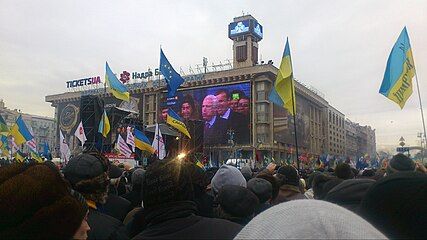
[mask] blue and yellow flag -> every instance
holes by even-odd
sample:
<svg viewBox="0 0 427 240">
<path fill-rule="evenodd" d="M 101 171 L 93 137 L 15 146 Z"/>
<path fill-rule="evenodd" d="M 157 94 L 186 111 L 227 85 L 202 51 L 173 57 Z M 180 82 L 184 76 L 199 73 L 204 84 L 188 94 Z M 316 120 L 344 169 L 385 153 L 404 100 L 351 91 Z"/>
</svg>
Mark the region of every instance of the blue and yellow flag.
<svg viewBox="0 0 427 240">
<path fill-rule="evenodd" d="M 42 157 L 37 153 L 33 151 L 30 151 L 30 155 L 32 159 L 33 159 L 38 163 L 43 163 L 44 161 Z"/>
<path fill-rule="evenodd" d="M 140 131 L 135 128 L 134 131 L 134 139 L 135 147 L 143 151 L 147 151 L 153 154 L 155 151 L 155 150 L 152 146 L 149 140 L 145 135 L 144 133 Z"/>
<path fill-rule="evenodd" d="M 174 69 L 166 57 L 161 48 L 160 51 L 160 71 L 165 78 L 165 80 L 167 84 L 167 91 L 168 89 L 167 97 L 172 98 L 170 97 L 174 97 L 178 88 L 184 81 L 184 80 Z"/>
<path fill-rule="evenodd" d="M 8 135 L 9 129 L 5 121 L 1 115 L 0 116 L 0 135 Z"/>
<path fill-rule="evenodd" d="M 24 144 L 24 143 L 33 139 L 33 137 L 22 118 L 21 114 L 17 119 L 15 124 L 11 127 L 10 132 L 10 133 L 14 138 L 15 143 L 18 145 Z"/>
<path fill-rule="evenodd" d="M 399 105 L 402 110 L 407 100 L 412 94 L 412 79 L 415 74 L 415 67 L 409 38 L 406 27 L 404 27 L 392 49 L 388 59 L 386 68 L 381 86 L 379 92 L 391 100 L 395 102 Z"/>
<path fill-rule="evenodd" d="M 106 69 L 105 80 L 109 87 L 109 90 L 116 98 L 129 102 L 129 93 L 127 88 L 124 84 L 119 81 L 110 68 L 107 62 L 106 63 Z"/>
<path fill-rule="evenodd" d="M 98 131 L 100 133 L 106 138 L 108 134 L 110 131 L 110 125 L 108 117 L 106 112 L 104 108 L 104 112 L 102 116 L 101 120 L 99 124 Z"/>
<path fill-rule="evenodd" d="M 296 108 L 295 89 L 293 79 L 293 72 L 289 44 L 287 39 L 281 63 L 279 68 L 274 86 L 271 91 L 269 96 L 269 100 L 275 104 L 285 108 L 291 115 L 295 115 Z"/>
<path fill-rule="evenodd" d="M 167 118 L 166 122 L 170 125 L 175 128 L 186 136 L 191 139 L 191 137 L 182 119 L 170 108 L 168 110 Z"/>
<path fill-rule="evenodd" d="M 17 161 L 21 163 L 23 163 L 25 160 L 25 158 L 22 152 L 18 150 L 15 154 L 14 156 Z"/>
<path fill-rule="evenodd" d="M 2 151 L 5 150 L 9 150 L 8 142 L 8 138 L 4 135 L 0 135 L 0 149 L 2 149 Z"/>
</svg>

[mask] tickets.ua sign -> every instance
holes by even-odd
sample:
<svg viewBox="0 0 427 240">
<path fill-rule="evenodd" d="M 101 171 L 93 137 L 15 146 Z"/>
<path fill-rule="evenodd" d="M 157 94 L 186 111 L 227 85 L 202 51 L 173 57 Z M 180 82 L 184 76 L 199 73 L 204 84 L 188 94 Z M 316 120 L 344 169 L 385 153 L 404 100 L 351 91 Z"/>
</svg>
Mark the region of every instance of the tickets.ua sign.
<svg viewBox="0 0 427 240">
<path fill-rule="evenodd" d="M 84 86 L 91 85 L 99 84 L 101 83 L 100 76 L 96 76 L 96 77 L 87 78 L 75 80 L 68 81 L 66 82 L 67 86 L 67 88 L 72 88 Z"/>
</svg>

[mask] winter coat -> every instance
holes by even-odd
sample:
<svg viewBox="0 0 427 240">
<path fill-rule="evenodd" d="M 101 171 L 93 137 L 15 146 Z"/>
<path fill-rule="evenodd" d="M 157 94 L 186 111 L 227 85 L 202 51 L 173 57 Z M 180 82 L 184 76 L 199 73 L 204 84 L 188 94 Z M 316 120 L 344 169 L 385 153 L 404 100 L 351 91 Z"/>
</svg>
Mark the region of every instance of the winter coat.
<svg viewBox="0 0 427 240">
<path fill-rule="evenodd" d="M 131 202 L 131 207 L 133 208 L 137 207 L 141 207 L 142 199 L 141 190 L 140 186 L 139 188 L 133 188 L 132 191 L 129 192 L 121 196 Z"/>
<path fill-rule="evenodd" d="M 128 213 L 129 212 L 133 209 L 131 205 L 131 202 L 121 197 L 114 195 L 108 195 L 108 197 L 106 203 L 101 206 L 102 210 L 102 212 L 117 219 L 122 222 L 125 218 Z"/>
<path fill-rule="evenodd" d="M 299 187 L 291 185 L 283 185 L 279 188 L 279 192 L 277 197 L 272 201 L 272 205 L 276 205 L 280 203 L 289 201 L 293 200 L 302 199 L 306 199 L 306 197 L 300 191 Z"/>
<path fill-rule="evenodd" d="M 242 226 L 223 219 L 207 218 L 195 215 L 197 211 L 195 203 L 190 201 L 183 201 L 179 202 L 176 202 L 164 204 L 149 210 L 146 215 L 147 227 L 133 239 L 233 239 L 242 228 Z"/>
<path fill-rule="evenodd" d="M 112 217 L 102 213 L 95 209 L 91 208 L 89 210 L 88 217 L 87 221 L 91 229 L 88 233 L 88 240 L 109 239 L 129 239 L 126 229 L 122 223 L 118 220 Z"/>
</svg>

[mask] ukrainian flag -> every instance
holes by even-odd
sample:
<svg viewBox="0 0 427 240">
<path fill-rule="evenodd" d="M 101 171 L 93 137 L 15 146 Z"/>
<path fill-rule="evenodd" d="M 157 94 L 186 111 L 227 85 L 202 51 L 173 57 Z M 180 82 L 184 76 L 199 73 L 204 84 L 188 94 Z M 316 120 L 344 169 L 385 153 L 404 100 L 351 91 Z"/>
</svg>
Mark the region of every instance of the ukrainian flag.
<svg viewBox="0 0 427 240">
<path fill-rule="evenodd" d="M 187 137 L 191 139 L 191 137 L 187 129 L 185 124 L 184 124 L 182 119 L 170 108 L 169 108 L 166 122 L 170 125 L 175 128 L 179 131 L 186 135 Z"/>
<path fill-rule="evenodd" d="M 0 135 L 0 149 L 4 150 L 8 150 L 9 149 L 8 144 L 8 138 L 4 135 Z"/>
<path fill-rule="evenodd" d="M 109 90 L 116 98 L 129 102 L 129 93 L 127 88 L 124 84 L 119 81 L 110 68 L 107 62 L 106 63 L 106 69 L 105 80 L 109 87 Z"/>
<path fill-rule="evenodd" d="M 278 71 L 276 79 L 274 86 L 271 91 L 269 96 L 269 100 L 277 105 L 283 107 L 292 115 L 294 115 L 296 108 L 295 91 L 293 79 L 293 72 L 289 44 L 287 39 L 279 70 Z"/>
<path fill-rule="evenodd" d="M 10 130 L 10 134 L 14 137 L 14 140 L 17 145 L 20 145 L 24 143 L 33 139 L 33 137 L 29 130 L 28 129 L 24 121 L 22 120 L 22 116 L 20 115 L 17 119 L 15 124 L 14 124 Z"/>
<path fill-rule="evenodd" d="M 415 74 L 415 67 L 409 38 L 406 27 L 404 27 L 392 49 L 388 59 L 386 68 L 381 86 L 379 92 L 391 100 L 395 102 L 399 105 L 402 110 L 407 100 L 412 94 L 412 79 Z"/>
<path fill-rule="evenodd" d="M 30 151 L 30 155 L 32 159 L 33 159 L 38 163 L 43 163 L 44 161 L 39 154 L 35 153 L 34 151 Z"/>
<path fill-rule="evenodd" d="M 1 115 L 0 116 L 0 135 L 7 135 L 9 131 L 9 129 L 5 121 Z"/>
<path fill-rule="evenodd" d="M 152 146 L 150 142 L 143 132 L 140 131 L 135 128 L 134 131 L 134 139 L 135 147 L 139 148 L 140 150 L 147 151 L 153 154 L 154 152 L 155 154 L 155 150 Z"/>
<path fill-rule="evenodd" d="M 19 162 L 22 163 L 25 161 L 25 158 L 21 151 L 18 150 L 15 155 L 15 159 Z"/>
<path fill-rule="evenodd" d="M 110 125 L 108 117 L 104 108 L 104 112 L 102 116 L 101 120 L 99 124 L 98 131 L 100 133 L 106 138 L 108 134 L 110 131 Z"/>
</svg>

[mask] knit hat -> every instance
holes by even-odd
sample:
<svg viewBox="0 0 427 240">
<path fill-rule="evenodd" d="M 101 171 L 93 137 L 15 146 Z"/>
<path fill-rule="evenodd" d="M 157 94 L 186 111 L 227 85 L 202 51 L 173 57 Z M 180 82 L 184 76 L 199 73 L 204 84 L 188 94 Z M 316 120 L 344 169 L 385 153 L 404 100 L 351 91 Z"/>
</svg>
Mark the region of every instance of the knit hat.
<svg viewBox="0 0 427 240">
<path fill-rule="evenodd" d="M 131 182 L 133 186 L 138 185 L 142 185 L 145 173 L 145 170 L 140 168 L 137 169 L 133 171 L 135 172 L 132 173 Z"/>
<path fill-rule="evenodd" d="M 81 154 L 70 159 L 70 160 L 63 170 L 64 177 L 70 182 L 74 190 L 80 192 L 86 199 L 101 203 L 105 202 L 108 189 L 109 181 L 107 171 L 108 173 L 108 159 L 100 155 L 92 154 Z"/>
<path fill-rule="evenodd" d="M 244 177 L 247 180 L 245 181 L 249 181 L 252 177 L 253 172 L 252 171 L 250 167 L 248 166 L 244 166 L 243 168 L 242 166 L 241 172 Z"/>
<path fill-rule="evenodd" d="M 121 177 L 123 172 L 123 169 L 122 169 L 117 166 L 112 164 L 109 169 L 108 174 L 109 178 L 113 179 Z"/>
<path fill-rule="evenodd" d="M 221 188 L 226 185 L 232 185 L 246 187 L 247 185 L 246 181 L 242 174 L 236 167 L 228 165 L 222 165 L 211 180 L 211 186 L 214 192 L 214 193 L 218 193 Z"/>
<path fill-rule="evenodd" d="M 427 220 L 427 175 L 416 172 L 397 172 L 383 178 L 375 183 L 368 191 L 361 204 L 361 215 L 389 237 L 390 238 L 405 238 L 409 239 L 422 238 L 426 238 Z"/>
<path fill-rule="evenodd" d="M 256 208 L 259 203 L 257 196 L 252 192 L 245 187 L 230 185 L 226 185 L 221 188 L 218 194 L 218 202 L 222 210 L 231 217 L 230 220 L 234 218 L 244 218 L 248 221 L 242 221 L 243 224 L 248 222 L 252 218 Z"/>
<path fill-rule="evenodd" d="M 272 184 L 268 181 L 264 179 L 260 178 L 254 178 L 249 180 L 247 184 L 247 188 L 255 194 L 258 198 L 260 203 L 264 203 L 268 201 L 268 200 L 272 198 Z"/>
<path fill-rule="evenodd" d="M 386 239 L 386 237 L 366 221 L 357 215 L 337 205 L 322 201 L 314 200 L 295 200 L 279 204 L 266 210 L 258 215 L 242 229 L 242 230 L 234 239 Z"/>
<path fill-rule="evenodd" d="M 145 209 L 149 210 L 162 204 L 181 201 L 192 201 L 194 198 L 194 194 L 189 168 L 190 163 L 174 159 L 168 160 L 156 161 L 148 167 L 145 173 L 145 177 L 143 183 L 143 201 Z"/>
<path fill-rule="evenodd" d="M 350 179 L 344 181 L 333 188 L 326 194 L 325 200 L 329 202 L 337 204 L 350 210 L 356 213 L 358 213 L 361 202 L 368 190 L 375 182 L 374 180 L 370 179 Z"/>
<path fill-rule="evenodd" d="M 414 162 L 408 157 L 405 155 L 401 153 L 394 155 L 393 157 L 389 162 L 387 168 L 387 174 L 389 175 L 396 172 L 405 171 L 415 171 L 416 167 Z"/>
<path fill-rule="evenodd" d="M 279 190 L 280 187 L 278 181 L 274 176 L 269 173 L 265 172 L 262 172 L 255 177 L 257 178 L 261 178 L 267 180 L 272 186 L 272 199 L 275 199 L 277 197 Z"/>
<path fill-rule="evenodd" d="M 281 184 L 279 185 L 288 185 L 299 186 L 299 180 L 300 178 L 298 172 L 294 167 L 290 165 L 286 165 L 279 168 L 277 172 L 277 173 L 281 175 L 278 175 L 279 180 L 281 180 Z"/>
<path fill-rule="evenodd" d="M 338 178 L 346 180 L 346 179 L 350 179 L 354 177 L 353 173 L 349 164 L 345 163 L 340 163 L 336 166 L 335 170 L 335 174 Z"/>
<path fill-rule="evenodd" d="M 42 164 L 32 164 L 28 165 L 16 164 L 0 167 L 0 239 L 71 239 L 80 226 L 87 211 L 87 207 L 85 201 L 80 199 L 77 194 L 72 194 L 69 186 L 64 180 L 56 168 Z"/>
</svg>

